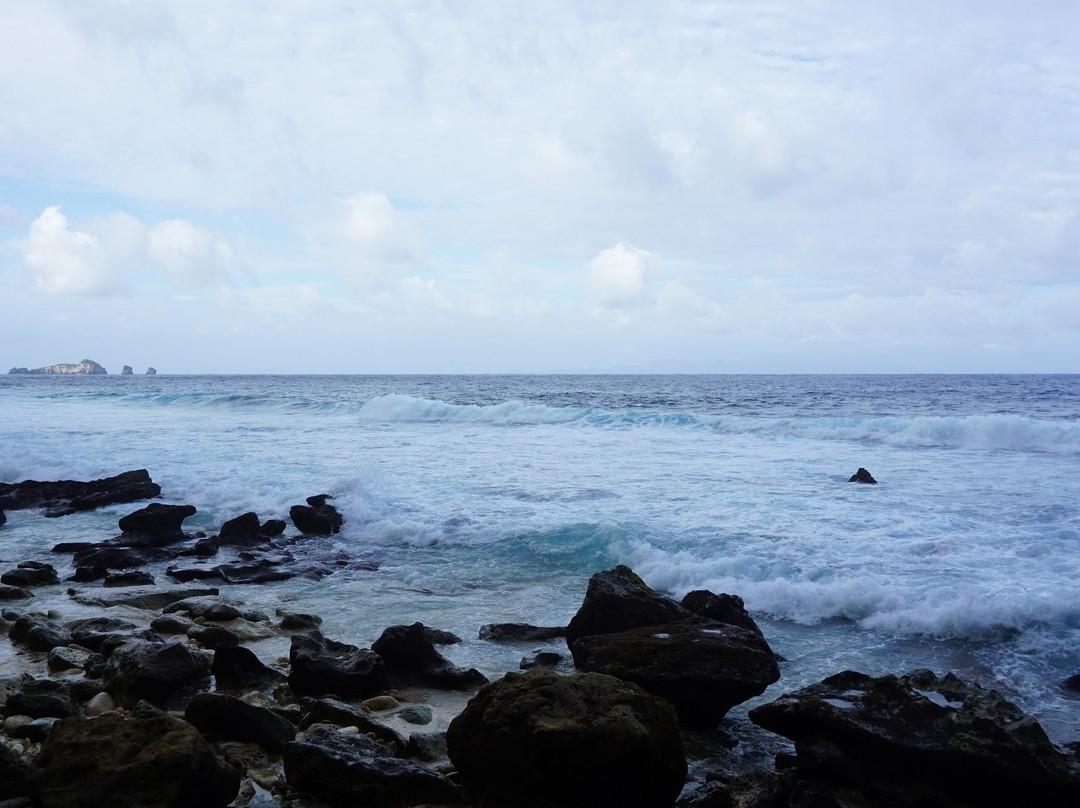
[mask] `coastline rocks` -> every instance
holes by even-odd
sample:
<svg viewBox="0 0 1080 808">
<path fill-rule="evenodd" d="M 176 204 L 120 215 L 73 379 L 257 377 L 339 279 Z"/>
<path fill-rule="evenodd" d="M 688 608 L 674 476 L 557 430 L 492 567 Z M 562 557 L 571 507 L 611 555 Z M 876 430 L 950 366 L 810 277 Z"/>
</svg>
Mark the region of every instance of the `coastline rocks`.
<svg viewBox="0 0 1080 808">
<path fill-rule="evenodd" d="M 186 708 L 184 718 L 202 732 L 216 738 L 257 743 L 269 752 L 280 752 L 296 735 L 296 728 L 283 717 L 265 708 L 249 704 L 236 697 L 214 693 L 200 693 L 195 696 Z"/>
<path fill-rule="evenodd" d="M 749 711 L 752 722 L 795 741 L 800 781 L 818 781 L 836 789 L 850 789 L 875 806 L 989 804 L 1080 805 L 1080 763 L 1056 750 L 1037 722 L 995 691 L 964 682 L 951 674 L 940 678 L 928 671 L 874 678 L 854 671 L 845 671 Z"/>
<path fill-rule="evenodd" d="M 34 597 L 32 592 L 24 588 L 0 583 L 0 601 L 22 600 Z"/>
<path fill-rule="evenodd" d="M 396 685 L 421 685 L 453 690 L 467 690 L 487 683 L 488 679 L 476 669 L 465 669 L 454 665 L 439 653 L 425 636 L 423 624 L 418 622 L 408 626 L 403 625 L 388 627 L 372 645 L 372 650 L 383 659 L 389 679 Z"/>
<path fill-rule="evenodd" d="M 390 757 L 381 745 L 363 735 L 346 735 L 319 725 L 285 746 L 284 765 L 287 780 L 290 786 L 334 806 L 364 805 L 373 808 L 402 808 L 423 804 L 458 804 L 462 802 L 460 791 L 450 780 L 431 769 L 410 761 Z"/>
<path fill-rule="evenodd" d="M 469 795 L 486 808 L 589 808 L 600 805 L 618 805 L 627 808 L 669 808 L 682 788 L 687 771 L 678 725 L 672 706 L 635 686 L 600 673 L 563 676 L 541 669 L 523 674 L 512 673 L 482 688 L 447 730 L 447 750 Z"/>
<path fill-rule="evenodd" d="M 303 712 L 299 725 L 303 730 L 318 724 L 332 724 L 340 726 L 355 726 L 365 736 L 371 738 L 383 746 L 386 754 L 404 757 L 408 750 L 408 740 L 396 730 L 382 723 L 371 716 L 367 710 L 369 700 L 365 701 L 362 710 L 333 698 L 321 698 L 303 697 L 300 702 Z"/>
<path fill-rule="evenodd" d="M 596 573 L 590 579 L 582 605 L 571 620 L 566 630 L 567 641 L 572 649 L 574 642 L 584 636 L 613 633 L 635 628 L 664 624 L 693 617 L 694 613 L 669 598 L 654 591 L 626 565 L 619 565 L 612 569 Z"/>
<path fill-rule="evenodd" d="M 119 519 L 118 524 L 122 532 L 118 542 L 127 547 L 160 547 L 187 539 L 180 526 L 186 518 L 195 514 L 197 510 L 194 506 L 152 503 L 147 506 L 131 513 Z"/>
<path fill-rule="evenodd" d="M 760 635 L 749 630 L 703 618 L 694 618 L 678 622 L 580 638 L 571 647 L 575 665 L 581 670 L 605 673 L 636 684 L 671 703 L 675 708 L 681 724 L 689 728 L 707 728 L 716 725 L 732 707 L 762 693 L 780 677 L 778 664 L 767 642 Z"/>
<path fill-rule="evenodd" d="M 46 517 L 58 517 L 107 505 L 127 503 L 160 496 L 160 486 L 152 481 L 146 468 L 124 472 L 115 476 L 89 481 L 74 481 L 70 480 L 47 482 L 28 480 L 17 483 L 0 483 L 0 507 L 10 510 L 42 508 Z"/>
<path fill-rule="evenodd" d="M 567 627 L 541 627 L 519 623 L 497 623 L 481 625 L 478 635 L 479 639 L 497 642 L 540 642 L 567 636 Z"/>
<path fill-rule="evenodd" d="M 685 595 L 681 601 L 681 605 L 698 615 L 723 623 L 746 629 L 762 636 L 761 630 L 747 612 L 743 600 L 739 596 L 723 593 L 718 595 L 708 590 L 695 590 Z"/>
<path fill-rule="evenodd" d="M 338 533 L 343 523 L 343 518 L 334 506 L 327 504 L 327 500 L 333 498 L 326 494 L 322 494 L 306 498 L 307 505 L 295 505 L 290 508 L 290 518 L 295 526 L 304 535 L 329 535 Z"/>
<path fill-rule="evenodd" d="M 867 469 L 860 467 L 855 474 L 849 478 L 848 483 L 877 484 L 876 480 Z"/>
<path fill-rule="evenodd" d="M 159 805 L 174 808 L 223 808 L 233 801 L 239 789 L 240 777 L 237 771 L 219 759 L 195 727 L 180 719 L 165 715 L 142 718 L 129 718 L 117 712 L 108 712 L 94 718 L 66 718 L 56 724 L 30 768 L 29 789 L 43 808 L 88 808 L 105 805 Z"/>
<path fill-rule="evenodd" d="M 133 368 L 128 365 L 122 365 L 121 375 L 133 375 Z"/>
<path fill-rule="evenodd" d="M 60 581 L 55 569 L 51 565 L 38 562 L 22 562 L 14 569 L 0 575 L 0 583 L 16 587 L 32 587 L 58 584 Z"/>
<path fill-rule="evenodd" d="M 331 694 L 347 698 L 366 698 L 380 693 L 387 685 L 387 671 L 382 657 L 373 651 L 327 639 L 319 631 L 304 635 L 295 635 L 291 638 L 289 685 L 294 694 L 316 696 Z"/>
<path fill-rule="evenodd" d="M 95 361 L 86 358 L 77 363 L 62 363 L 31 369 L 20 367 L 10 369 L 8 374 L 53 375 L 57 374 L 66 375 L 76 374 L 93 375 L 107 375 L 107 370 Z"/>
<path fill-rule="evenodd" d="M 264 526 L 260 522 L 258 516 L 255 512 L 248 512 L 236 518 L 226 521 L 219 530 L 218 541 L 221 546 L 255 547 L 269 544 L 270 538 L 281 533 L 285 526 L 284 520 L 269 520 Z"/>
<path fill-rule="evenodd" d="M 216 683 L 218 690 L 267 690 L 285 682 L 287 677 L 282 673 L 264 665 L 254 653 L 244 646 L 217 648 L 212 662 L 211 671 Z"/>
<path fill-rule="evenodd" d="M 195 651 L 178 642 L 165 644 L 141 640 L 131 640 L 122 644 L 109 655 L 103 676 L 105 689 L 118 703 L 132 705 L 141 700 L 163 708 L 175 706 L 194 691 L 204 689 L 209 685 L 211 662 L 204 652 Z"/>
<path fill-rule="evenodd" d="M 19 617 L 10 628 L 9 635 L 12 642 L 22 645 L 31 650 L 36 651 L 47 652 L 58 646 L 66 646 L 72 642 L 71 632 L 41 613 L 28 613 Z"/>
</svg>

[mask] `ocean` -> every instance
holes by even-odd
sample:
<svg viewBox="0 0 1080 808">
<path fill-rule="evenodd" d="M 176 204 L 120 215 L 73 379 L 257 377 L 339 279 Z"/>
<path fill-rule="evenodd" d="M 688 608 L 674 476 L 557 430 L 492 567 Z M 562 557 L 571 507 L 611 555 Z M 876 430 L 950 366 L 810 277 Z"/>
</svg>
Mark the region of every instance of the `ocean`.
<svg viewBox="0 0 1080 808">
<path fill-rule="evenodd" d="M 654 587 L 678 597 L 700 587 L 740 595 L 782 661 L 781 678 L 758 702 L 848 668 L 875 675 L 929 668 L 998 688 L 1033 715 L 1057 743 L 1080 741 L 1080 700 L 1059 685 L 1080 670 L 1080 375 L 785 376 L 0 376 L 0 481 L 93 479 L 145 467 L 163 490 L 162 501 L 197 506 L 184 529 L 214 533 L 222 522 L 248 511 L 280 519 L 311 494 L 328 493 L 347 520 L 340 535 L 298 540 L 294 553 L 334 567 L 331 576 L 254 586 L 223 586 L 223 593 L 271 611 L 277 605 L 322 615 L 325 635 L 366 646 L 388 625 L 416 622 L 456 632 L 465 641 L 442 650 L 453 662 L 499 676 L 535 647 L 479 641 L 479 625 L 497 621 L 563 626 L 579 607 L 591 574 L 623 562 Z M 142 505 L 134 503 L 50 520 L 33 511 L 12 511 L 0 532 L 0 568 L 31 558 L 50 561 L 70 575 L 69 556 L 49 553 L 56 542 L 99 540 L 118 534 L 116 520 Z M 37 602 L 73 614 L 61 586 Z M 877 486 L 847 483 L 859 466 L 876 476 Z"/>
</svg>

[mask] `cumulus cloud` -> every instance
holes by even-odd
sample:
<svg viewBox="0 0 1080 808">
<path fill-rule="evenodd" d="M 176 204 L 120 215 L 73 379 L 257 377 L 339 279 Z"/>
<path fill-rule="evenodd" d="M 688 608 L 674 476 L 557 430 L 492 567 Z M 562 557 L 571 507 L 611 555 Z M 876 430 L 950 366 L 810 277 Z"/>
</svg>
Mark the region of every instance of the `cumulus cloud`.
<svg viewBox="0 0 1080 808">
<path fill-rule="evenodd" d="M 98 239 L 89 233 L 72 230 L 65 215 L 61 213 L 59 205 L 45 209 L 31 225 L 29 235 L 22 245 L 23 261 L 34 273 L 38 288 L 50 294 L 100 295 L 116 290 L 119 284 L 119 278 L 110 265 Z"/>
<path fill-rule="evenodd" d="M 342 236 L 359 250 L 364 259 L 397 264 L 408 264 L 418 260 L 419 255 L 414 236 L 404 224 L 386 194 L 379 192 L 358 193 L 345 202 L 345 214 L 341 229 Z"/>
<path fill-rule="evenodd" d="M 647 262 L 653 257 L 650 253 L 619 242 L 614 246 L 598 253 L 590 262 L 585 270 L 584 281 L 585 289 L 593 303 L 603 308 L 615 309 L 631 307 L 645 303 L 647 298 L 646 281 Z"/>
<path fill-rule="evenodd" d="M 174 281 L 186 286 L 197 286 L 211 283 L 227 272 L 232 262 L 232 252 L 227 243 L 214 239 L 210 233 L 196 226 L 188 220 L 175 219 L 153 226 L 148 233 L 148 252 L 151 257 L 165 267 Z"/>
</svg>

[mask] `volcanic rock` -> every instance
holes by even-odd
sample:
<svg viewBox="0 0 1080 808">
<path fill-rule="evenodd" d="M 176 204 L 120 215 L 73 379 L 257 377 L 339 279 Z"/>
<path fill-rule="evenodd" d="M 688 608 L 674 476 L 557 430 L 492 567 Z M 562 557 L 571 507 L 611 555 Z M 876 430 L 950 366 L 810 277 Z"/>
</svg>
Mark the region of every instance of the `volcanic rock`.
<svg viewBox="0 0 1080 808">
<path fill-rule="evenodd" d="M 672 706 L 631 684 L 599 673 L 564 677 L 541 668 L 524 674 L 509 673 L 494 683 L 484 686 L 447 728 L 448 753 L 472 799 L 488 808 L 551 808 L 591 808 L 602 805 L 636 808 L 669 808 L 682 788 L 687 771 L 678 724 Z"/>
<path fill-rule="evenodd" d="M 867 484 L 877 484 L 876 480 L 867 469 L 860 467 L 855 474 L 850 477 L 848 481 L 850 483 L 851 482 Z"/>
<path fill-rule="evenodd" d="M 22 645 L 31 650 L 46 652 L 57 646 L 64 646 L 72 643 L 72 637 L 69 631 L 50 619 L 45 615 L 38 613 L 27 613 L 19 617 L 11 627 L 9 635 L 12 642 Z"/>
<path fill-rule="evenodd" d="M 55 569 L 50 565 L 39 562 L 23 562 L 18 564 L 16 569 L 10 570 L 0 575 L 0 583 L 16 587 L 31 587 L 58 584 L 60 581 Z"/>
<path fill-rule="evenodd" d="M 566 636 L 567 632 L 566 627 L 541 627 L 519 623 L 483 624 L 479 630 L 479 639 L 501 642 L 541 642 Z"/>
<path fill-rule="evenodd" d="M 146 469 L 137 469 L 111 477 L 88 481 L 74 481 L 70 480 L 47 482 L 29 480 L 18 483 L 0 483 L 0 507 L 10 510 L 45 508 L 45 516 L 56 517 L 93 509 L 106 505 L 132 502 L 160 496 L 160 487 L 152 481 Z"/>
<path fill-rule="evenodd" d="M 386 666 L 381 656 L 373 651 L 327 639 L 319 631 L 301 635 L 294 635 L 291 640 L 289 685 L 295 694 L 316 696 L 330 694 L 348 698 L 365 698 L 381 692 L 387 685 Z"/>
<path fill-rule="evenodd" d="M 287 720 L 267 709 L 249 704 L 236 697 L 215 693 L 200 693 L 194 697 L 185 710 L 185 719 L 202 732 L 217 738 L 257 743 L 268 751 L 275 752 L 281 751 L 286 743 L 293 740 L 296 735 L 296 728 Z"/>
<path fill-rule="evenodd" d="M 695 614 L 673 600 L 653 590 L 627 566 L 619 565 L 611 570 L 596 573 L 590 578 L 582 606 L 571 620 L 566 630 L 567 643 L 572 647 L 576 640 L 585 636 L 619 632 L 634 628 L 657 625 L 691 618 Z"/>
<path fill-rule="evenodd" d="M 488 683 L 487 678 L 476 669 L 464 669 L 454 665 L 437 651 L 424 635 L 424 625 L 418 622 L 408 626 L 400 625 L 387 628 L 372 645 L 372 649 L 384 660 L 389 679 L 396 685 L 420 685 L 455 690 L 465 690 Z"/>
<path fill-rule="evenodd" d="M 104 674 L 105 689 L 120 703 L 129 705 L 143 699 L 158 707 L 175 706 L 194 691 L 209 686 L 211 660 L 204 652 L 194 651 L 179 642 L 165 644 L 135 640 L 126 642 L 111 653 Z"/>
<path fill-rule="evenodd" d="M 161 547 L 187 538 L 181 529 L 182 522 L 188 517 L 196 514 L 197 510 L 193 505 L 176 505 L 157 503 L 152 503 L 123 517 L 117 522 L 123 534 L 119 539 L 126 547 L 144 546 Z"/>
<path fill-rule="evenodd" d="M 326 494 L 322 494 L 306 498 L 307 505 L 295 505 L 290 510 L 290 517 L 297 529 L 305 535 L 331 535 L 339 532 L 343 522 L 343 516 L 331 505 L 327 504 L 327 500 L 333 498 Z"/>
<path fill-rule="evenodd" d="M 681 605 L 698 615 L 723 623 L 743 628 L 758 634 L 762 634 L 761 630 L 745 609 L 744 601 L 738 595 L 724 594 L 715 594 L 708 590 L 695 590 L 685 595 L 681 601 Z"/>
<path fill-rule="evenodd" d="M 241 646 L 220 648 L 215 651 L 211 669 L 218 690 L 227 690 L 240 691 L 268 689 L 286 681 L 286 675 L 264 665 L 251 650 Z"/>
<path fill-rule="evenodd" d="M 303 697 L 300 702 L 303 712 L 299 725 L 303 730 L 321 722 L 341 726 L 356 726 L 362 734 L 372 738 L 384 746 L 387 754 L 398 756 L 406 756 L 408 743 L 407 739 L 396 730 L 373 718 L 367 710 L 370 699 L 364 702 L 364 709 L 358 709 L 347 703 L 331 698 Z"/>
</svg>

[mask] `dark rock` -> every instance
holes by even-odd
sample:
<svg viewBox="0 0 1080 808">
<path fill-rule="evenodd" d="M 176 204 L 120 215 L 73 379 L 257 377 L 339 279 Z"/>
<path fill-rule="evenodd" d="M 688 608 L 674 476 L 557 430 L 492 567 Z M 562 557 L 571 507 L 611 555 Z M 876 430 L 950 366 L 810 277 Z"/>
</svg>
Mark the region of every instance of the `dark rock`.
<svg viewBox="0 0 1080 808">
<path fill-rule="evenodd" d="M 215 580 L 222 581 L 224 580 L 218 570 L 214 568 L 196 567 L 187 568 L 169 567 L 166 571 L 167 575 L 177 581 L 182 583 L 186 583 L 195 580 Z"/>
<path fill-rule="evenodd" d="M 219 759 L 195 727 L 175 717 L 162 715 L 145 718 L 129 718 L 118 712 L 109 712 L 92 719 L 69 717 L 57 723 L 35 760 L 30 773 L 32 792 L 43 808 L 91 808 L 95 806 L 167 806 L 171 808 L 223 808 L 233 801 L 239 789 L 240 774 Z"/>
<path fill-rule="evenodd" d="M 649 692 L 665 699 L 674 706 L 683 725 L 692 728 L 714 727 L 732 706 L 758 695 L 779 678 L 778 664 L 767 643 L 759 634 L 734 626 L 696 617 L 679 622 L 581 638 L 570 647 L 576 666 L 582 670 L 604 673 L 638 684 Z"/>
<path fill-rule="evenodd" d="M 131 571 L 106 575 L 102 585 L 109 587 L 119 587 L 151 585 L 155 582 L 153 576 L 148 573 L 140 571 Z"/>
<path fill-rule="evenodd" d="M 465 690 L 488 683 L 488 679 L 476 669 L 465 669 L 455 666 L 439 653 L 425 637 L 423 624 L 418 622 L 408 626 L 393 626 L 386 629 L 372 645 L 372 650 L 384 660 L 389 679 L 397 685 L 421 685 L 456 690 Z"/>
<path fill-rule="evenodd" d="M 211 670 L 219 690 L 242 691 L 268 689 L 286 681 L 285 675 L 264 665 L 252 651 L 243 647 L 219 648 L 215 653 Z"/>
<path fill-rule="evenodd" d="M 40 482 L 31 480 L 12 484 L 0 483 L 0 506 L 9 510 L 33 508 L 45 508 L 45 516 L 56 517 L 93 509 L 106 505 L 132 502 L 155 497 L 160 494 L 160 487 L 153 482 L 145 468 L 110 477 L 87 482 L 71 481 Z"/>
<path fill-rule="evenodd" d="M 6 515 L 3 510 L 0 510 L 0 526 L 1 526 L 6 523 L 7 519 Z"/>
<path fill-rule="evenodd" d="M 564 655 L 558 652 L 538 650 L 522 658 L 519 664 L 519 668 L 527 670 L 539 667 L 550 668 L 555 668 L 563 661 Z"/>
<path fill-rule="evenodd" d="M 66 579 L 69 581 L 87 583 L 103 579 L 108 575 L 108 569 L 103 566 L 77 566 L 73 575 Z"/>
<path fill-rule="evenodd" d="M 33 597 L 33 593 L 25 588 L 4 584 L 0 584 L 0 601 L 6 601 L 26 599 Z"/>
<path fill-rule="evenodd" d="M 356 726 L 362 734 L 372 738 L 384 747 L 384 754 L 402 756 L 407 754 L 408 740 L 396 730 L 375 719 L 367 712 L 335 699 L 304 697 L 301 701 L 302 715 L 299 726 L 304 729 L 320 723 L 327 723 L 339 726 Z"/>
<path fill-rule="evenodd" d="M 259 534 L 267 538 L 272 538 L 281 535 L 287 527 L 285 520 L 279 519 L 270 519 L 263 523 L 259 530 Z"/>
<path fill-rule="evenodd" d="M 264 545 L 268 544 L 268 537 L 262 533 L 259 519 L 256 513 L 249 512 L 224 523 L 219 532 L 218 540 L 221 545 L 246 547 Z"/>
<path fill-rule="evenodd" d="M 540 668 L 525 674 L 508 673 L 504 678 L 482 688 L 447 730 L 448 753 L 472 799 L 489 808 L 510 808 L 622 806 L 629 808 L 670 808 L 682 788 L 687 771 L 678 724 L 672 706 L 633 685 L 599 673 L 565 677 Z"/>
<path fill-rule="evenodd" d="M 317 630 L 322 623 L 322 618 L 316 615 L 297 613 L 285 613 L 281 615 L 280 628 L 287 631 L 308 631 Z"/>
<path fill-rule="evenodd" d="M 4 744 L 0 744 L 0 800 L 10 800 L 28 795 L 29 787 L 26 781 L 29 771 L 29 766 L 20 756 L 15 753 Z"/>
<path fill-rule="evenodd" d="M 103 679 L 107 663 L 107 658 L 99 652 L 89 654 L 83 668 L 85 676 L 89 679 Z"/>
<path fill-rule="evenodd" d="M 76 646 L 58 646 L 49 651 L 46 661 L 47 668 L 53 672 L 60 672 L 68 670 L 83 670 L 89 657 L 93 652 L 87 649 Z"/>
<path fill-rule="evenodd" d="M 28 587 L 58 584 L 60 580 L 54 568 L 49 565 L 41 565 L 30 562 L 24 562 L 16 568 L 0 575 L 0 583 L 16 587 Z"/>
<path fill-rule="evenodd" d="M 850 477 L 848 481 L 849 482 L 868 484 L 877 484 L 877 482 L 867 469 L 860 467 L 855 474 Z"/>
<path fill-rule="evenodd" d="M 305 535 L 331 535 L 339 532 L 344 519 L 334 506 L 327 504 L 327 500 L 333 498 L 328 495 L 323 494 L 306 498 L 307 505 L 295 505 L 290 510 L 290 517 L 297 529 Z"/>
<path fill-rule="evenodd" d="M 181 529 L 182 521 L 196 513 L 196 507 L 189 505 L 176 505 L 157 503 L 152 503 L 123 517 L 117 522 L 123 534 L 121 538 L 126 546 L 140 546 L 161 547 L 187 538 Z"/>
<path fill-rule="evenodd" d="M 1068 691 L 1080 693 L 1080 672 L 1068 678 L 1062 682 L 1062 687 Z"/>
<path fill-rule="evenodd" d="M 443 730 L 439 732 L 413 733 L 409 736 L 408 747 L 409 756 L 425 762 L 434 762 L 447 757 L 446 734 Z"/>
<path fill-rule="evenodd" d="M 402 808 L 422 804 L 458 804 L 462 802 L 460 790 L 447 778 L 426 767 L 410 761 L 380 756 L 370 740 L 361 736 L 345 736 L 320 726 L 285 747 L 284 768 L 289 785 L 334 806 L 364 805 L 373 808 Z"/>
<path fill-rule="evenodd" d="M 154 619 L 150 624 L 151 629 L 161 635 L 174 635 L 181 634 L 186 635 L 188 631 L 195 623 L 189 618 L 183 616 L 170 614 L 171 615 L 162 615 Z"/>
<path fill-rule="evenodd" d="M 747 629 L 760 635 L 762 632 L 746 610 L 743 600 L 738 595 L 724 594 L 715 594 L 707 590 L 695 590 L 687 594 L 681 601 L 682 606 L 698 615 L 723 623 Z"/>
<path fill-rule="evenodd" d="M 68 622 L 65 627 L 71 631 L 72 641 L 92 651 L 99 651 L 107 638 L 119 635 L 126 639 L 138 628 L 131 622 L 115 618 L 103 617 L 95 617 Z"/>
<path fill-rule="evenodd" d="M 128 590 L 84 592 L 73 594 L 73 599 L 82 605 L 106 607 L 129 606 L 150 611 L 166 608 L 171 604 L 190 598 L 219 594 L 218 588 L 200 587 L 185 587 L 183 588 L 156 588 L 137 590 Z"/>
<path fill-rule="evenodd" d="M 9 635 L 12 642 L 23 645 L 31 650 L 46 652 L 57 646 L 64 646 L 72 643 L 72 637 L 69 631 L 40 613 L 28 613 L 19 617 L 11 627 Z"/>
<path fill-rule="evenodd" d="M 47 679 L 33 679 L 23 682 L 19 690 L 9 695 L 5 709 L 8 715 L 27 715 L 35 718 L 46 717 L 65 717 L 73 714 L 74 708 L 69 687 L 65 682 Z"/>
<path fill-rule="evenodd" d="M 618 565 L 614 569 L 594 574 L 590 579 L 583 603 L 568 625 L 566 635 L 568 644 L 572 647 L 576 640 L 585 636 L 619 632 L 635 628 L 658 625 L 690 618 L 694 614 L 673 600 L 654 591 L 626 565 Z"/>
<path fill-rule="evenodd" d="M 80 567 L 102 567 L 110 569 L 128 569 L 172 559 L 175 555 L 167 549 L 150 547 L 129 548 L 110 544 L 101 543 L 96 545 L 87 546 L 73 554 L 73 563 Z"/>
<path fill-rule="evenodd" d="M 216 566 L 214 570 L 226 582 L 234 584 L 248 584 L 267 583 L 288 580 L 296 576 L 293 571 L 282 569 L 272 562 L 264 559 L 259 561 L 240 564 L 225 564 Z"/>
<path fill-rule="evenodd" d="M 193 651 L 180 643 L 161 644 L 144 641 L 129 641 L 114 650 L 109 657 L 104 676 L 105 689 L 121 704 L 131 704 L 141 699 L 159 707 L 171 707 L 179 704 L 196 689 L 205 689 L 209 684 L 211 662 L 204 653 Z"/>
<path fill-rule="evenodd" d="M 566 627 L 540 627 L 527 624 L 515 623 L 499 623 L 497 624 L 484 624 L 479 631 L 479 639 L 503 642 L 542 642 L 552 639 L 565 637 L 567 633 Z"/>
<path fill-rule="evenodd" d="M 186 632 L 188 637 L 196 641 L 205 648 L 213 650 L 236 647 L 240 644 L 239 635 L 223 627 L 214 625 L 194 625 Z"/>
<path fill-rule="evenodd" d="M 114 651 L 118 648 L 131 641 L 138 641 L 150 643 L 154 645 L 164 645 L 164 639 L 151 629 L 144 629 L 129 633 L 116 633 L 106 635 L 102 641 L 98 652 L 107 658 L 111 657 Z"/>
<path fill-rule="evenodd" d="M 1073 805 L 1080 804 L 1080 763 L 1056 749 L 1036 722 L 996 692 L 963 681 L 950 674 L 940 678 L 928 671 L 875 678 L 848 670 L 749 711 L 752 722 L 795 741 L 799 777 L 859 791 L 872 805 Z"/>
<path fill-rule="evenodd" d="M 225 598 L 216 595 L 191 597 L 171 603 L 162 609 L 163 614 L 181 613 L 187 615 L 193 619 L 200 619 L 218 621 L 228 621 L 240 618 L 253 622 L 267 621 L 269 616 L 258 610 L 241 608 L 242 604 L 237 604 Z"/>
<path fill-rule="evenodd" d="M 425 638 L 434 645 L 452 645 L 462 642 L 461 638 L 455 634 L 449 631 L 424 626 L 423 633 Z"/>
<path fill-rule="evenodd" d="M 280 752 L 286 743 L 293 740 L 296 735 L 296 728 L 285 719 L 267 709 L 249 704 L 236 697 L 214 693 L 200 693 L 194 697 L 185 710 L 185 719 L 204 733 L 220 739 L 257 743 L 269 752 Z"/>
<path fill-rule="evenodd" d="M 333 694 L 343 697 L 367 698 L 382 691 L 387 686 L 387 675 L 386 666 L 381 656 L 373 651 L 327 639 L 319 631 L 302 635 L 293 635 L 291 644 L 289 684 L 295 695 L 310 695 L 315 696 Z"/>
<path fill-rule="evenodd" d="M 56 716 L 43 716 L 17 728 L 12 734 L 15 737 L 22 738 L 39 743 L 47 739 L 51 733 L 55 724 L 62 719 Z"/>
</svg>

